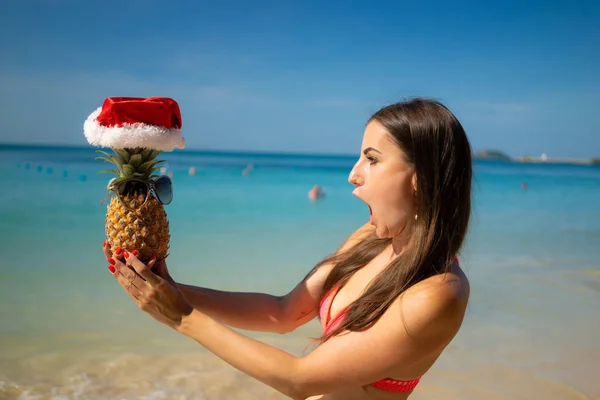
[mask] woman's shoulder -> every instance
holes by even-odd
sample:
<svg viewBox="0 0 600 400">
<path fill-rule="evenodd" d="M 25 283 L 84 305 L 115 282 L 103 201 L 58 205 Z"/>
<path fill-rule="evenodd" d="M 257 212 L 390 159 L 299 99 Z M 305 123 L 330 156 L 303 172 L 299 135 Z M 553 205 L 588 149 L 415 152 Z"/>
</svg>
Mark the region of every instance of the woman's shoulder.
<svg viewBox="0 0 600 400">
<path fill-rule="evenodd" d="M 433 276 L 414 285 L 405 291 L 395 302 L 394 306 L 401 314 L 408 327 L 414 330 L 435 334 L 443 331 L 454 335 L 461 326 L 467 307 L 470 295 L 470 284 L 468 278 L 456 263 L 449 272 Z"/>
<path fill-rule="evenodd" d="M 459 301 L 462 300 L 468 300 L 470 289 L 470 284 L 468 278 L 461 268 L 458 262 L 454 262 L 449 271 L 435 275 L 418 283 L 408 290 L 407 292 L 411 291 L 415 293 L 421 292 L 421 295 L 442 297 Z"/>
</svg>

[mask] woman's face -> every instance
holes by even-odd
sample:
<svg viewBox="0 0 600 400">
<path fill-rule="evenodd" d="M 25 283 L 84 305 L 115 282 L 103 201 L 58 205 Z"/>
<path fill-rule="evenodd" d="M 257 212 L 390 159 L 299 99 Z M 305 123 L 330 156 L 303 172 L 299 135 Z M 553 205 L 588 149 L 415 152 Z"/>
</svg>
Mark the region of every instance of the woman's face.
<svg viewBox="0 0 600 400">
<path fill-rule="evenodd" d="M 357 187 L 352 193 L 369 206 L 371 216 L 370 223 L 375 226 L 378 237 L 383 238 L 391 238 L 399 236 L 415 219 L 415 203 L 416 177 L 413 166 L 407 162 L 405 154 L 398 146 L 384 127 L 378 121 L 371 121 L 366 127 L 363 138 L 360 158 L 354 166 L 349 176 L 349 182 Z"/>
</svg>

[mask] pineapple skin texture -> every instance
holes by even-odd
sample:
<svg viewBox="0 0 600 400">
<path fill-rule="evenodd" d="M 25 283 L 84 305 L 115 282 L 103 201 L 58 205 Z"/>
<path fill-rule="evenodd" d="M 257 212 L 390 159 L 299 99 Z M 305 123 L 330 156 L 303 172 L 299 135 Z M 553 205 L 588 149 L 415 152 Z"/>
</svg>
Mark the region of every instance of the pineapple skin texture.
<svg viewBox="0 0 600 400">
<path fill-rule="evenodd" d="M 150 196 L 144 205 L 140 207 L 144 200 L 144 196 L 123 196 L 121 201 L 117 196 L 113 196 L 107 208 L 105 230 L 109 248 L 114 253 L 119 247 L 131 253 L 136 248 L 139 252 L 138 259 L 147 264 L 153 255 L 158 260 L 165 259 L 168 255 L 170 236 L 168 219 L 163 205 L 158 202 L 154 197 Z M 129 204 L 126 208 L 123 203 Z"/>
</svg>

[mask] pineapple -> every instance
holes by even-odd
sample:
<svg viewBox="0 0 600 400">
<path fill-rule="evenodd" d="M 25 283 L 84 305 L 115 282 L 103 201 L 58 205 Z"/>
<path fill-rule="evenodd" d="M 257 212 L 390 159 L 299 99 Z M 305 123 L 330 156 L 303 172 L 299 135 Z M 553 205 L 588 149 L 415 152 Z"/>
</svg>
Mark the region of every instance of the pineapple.
<svg viewBox="0 0 600 400">
<path fill-rule="evenodd" d="M 108 245 L 113 253 L 119 247 L 130 252 L 137 248 L 139 252 L 138 258 L 146 264 L 153 255 L 158 260 L 164 259 L 168 256 L 170 234 L 169 229 L 169 224 L 164 207 L 155 197 L 149 194 L 146 201 L 146 192 L 133 191 L 119 195 L 113 195 L 107 207 L 105 229 Z M 116 169 L 104 170 L 99 172 L 112 172 L 118 176 L 108 181 L 107 190 L 111 190 L 115 184 L 125 180 L 132 179 L 142 180 L 147 183 L 156 176 L 151 175 L 160 168 L 162 160 L 156 161 L 160 151 L 140 147 L 136 148 L 113 149 L 114 154 L 110 154 L 101 150 L 96 150 L 104 155 L 96 158 L 115 165 Z"/>
</svg>

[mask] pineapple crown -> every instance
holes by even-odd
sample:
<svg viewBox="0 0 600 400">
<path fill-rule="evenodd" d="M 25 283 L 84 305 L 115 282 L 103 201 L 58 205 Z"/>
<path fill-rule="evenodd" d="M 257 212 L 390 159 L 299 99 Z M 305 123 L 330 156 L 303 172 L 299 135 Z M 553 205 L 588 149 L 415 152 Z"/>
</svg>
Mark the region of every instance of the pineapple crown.
<svg viewBox="0 0 600 400">
<path fill-rule="evenodd" d="M 160 169 L 162 164 L 166 160 L 155 160 L 160 153 L 160 151 L 148 148 L 128 148 L 124 149 L 112 149 L 115 154 L 110 154 L 102 150 L 95 150 L 104 155 L 95 158 L 113 164 L 117 169 L 100 170 L 99 173 L 103 173 L 108 172 L 113 173 L 118 176 L 111 179 L 107 186 L 107 190 L 114 184 L 127 179 L 137 179 L 145 181 L 149 181 L 153 173 Z"/>
</svg>

